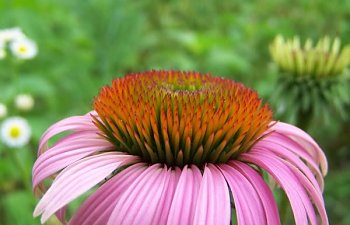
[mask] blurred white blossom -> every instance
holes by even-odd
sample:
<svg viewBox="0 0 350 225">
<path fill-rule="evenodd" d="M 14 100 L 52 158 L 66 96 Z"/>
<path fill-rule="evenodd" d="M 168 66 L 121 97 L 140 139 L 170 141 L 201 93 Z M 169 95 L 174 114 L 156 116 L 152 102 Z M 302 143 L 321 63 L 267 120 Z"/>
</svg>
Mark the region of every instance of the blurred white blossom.
<svg viewBox="0 0 350 225">
<path fill-rule="evenodd" d="M 29 111 L 33 108 L 34 104 L 34 99 L 32 95 L 28 94 L 20 94 L 15 97 L 15 105 L 17 109 L 24 111 Z"/>
<path fill-rule="evenodd" d="M 0 30 L 0 60 L 6 57 L 6 49 L 9 48 L 12 54 L 16 57 L 20 59 L 31 59 L 37 55 L 38 49 L 36 43 L 25 35 L 19 27 L 13 27 L 15 28 L 1 29 Z"/>
<path fill-rule="evenodd" d="M 26 119 L 25 119 L 21 117 L 11 117 L 3 121 L 1 128 L 1 139 L 3 143 L 10 147 L 21 147 L 25 145 L 29 142 L 31 135 L 31 129 Z"/>
<path fill-rule="evenodd" d="M 4 29 L 0 30 L 0 43 L 6 44 L 7 42 L 11 42 L 17 40 L 25 38 L 25 36 L 20 27 L 15 27 L 13 28 Z"/>
<path fill-rule="evenodd" d="M 5 104 L 1 103 L 0 104 L 0 119 L 1 119 L 5 117 L 6 117 L 7 113 L 7 108 Z"/>
<path fill-rule="evenodd" d="M 27 38 L 22 38 L 24 39 L 19 39 L 11 42 L 10 45 L 10 49 L 14 56 L 21 59 L 29 59 L 34 58 L 37 54 L 37 46 L 35 42 Z"/>
</svg>

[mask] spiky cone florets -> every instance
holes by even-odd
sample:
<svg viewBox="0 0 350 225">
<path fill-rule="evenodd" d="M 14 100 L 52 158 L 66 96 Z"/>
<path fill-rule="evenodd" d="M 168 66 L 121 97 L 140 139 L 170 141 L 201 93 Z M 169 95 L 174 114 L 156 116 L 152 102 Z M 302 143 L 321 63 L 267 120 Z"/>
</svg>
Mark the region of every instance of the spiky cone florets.
<svg viewBox="0 0 350 225">
<path fill-rule="evenodd" d="M 272 117 L 272 113 L 266 104 L 262 103 L 255 92 L 236 82 L 193 72 L 161 71 L 151 71 L 144 73 L 131 74 L 123 78 L 114 80 L 112 86 L 103 88 L 94 101 L 94 107 L 100 119 L 95 118 L 95 122 L 106 138 L 115 145 L 118 150 L 141 156 L 144 161 L 151 163 L 164 163 L 170 166 L 183 166 L 187 164 L 195 164 L 200 166 L 207 162 L 222 163 L 237 156 L 241 153 L 249 150 L 259 136 L 268 129 Z"/>
</svg>

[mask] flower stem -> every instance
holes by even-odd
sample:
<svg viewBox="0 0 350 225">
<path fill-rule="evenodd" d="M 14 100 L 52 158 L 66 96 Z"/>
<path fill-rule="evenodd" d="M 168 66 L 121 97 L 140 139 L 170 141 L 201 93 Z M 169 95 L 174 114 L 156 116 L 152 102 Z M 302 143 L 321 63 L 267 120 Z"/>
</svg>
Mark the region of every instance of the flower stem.
<svg viewBox="0 0 350 225">
<path fill-rule="evenodd" d="M 22 182 L 24 186 L 27 190 L 31 191 L 30 180 L 29 176 L 25 167 L 22 161 L 19 157 L 16 151 L 20 149 L 11 149 L 8 151 L 11 159 L 15 165 L 19 168 L 22 181 Z"/>
<path fill-rule="evenodd" d="M 290 208 L 290 206 L 288 198 L 285 194 L 281 193 L 281 198 L 279 204 L 281 205 L 279 206 L 280 212 L 280 218 L 281 224 L 288 224 Z"/>
<path fill-rule="evenodd" d="M 310 128 L 311 122 L 313 118 L 313 114 L 312 109 L 308 109 L 307 111 L 300 110 L 297 115 L 297 118 L 296 125 L 300 128 L 305 131 L 308 131 Z"/>
<path fill-rule="evenodd" d="M 16 94 L 17 94 L 19 90 L 17 89 L 19 89 L 18 80 L 18 65 L 19 61 L 18 63 L 17 59 L 13 59 L 11 60 L 12 74 L 13 84 L 15 88 L 16 92 Z"/>
</svg>

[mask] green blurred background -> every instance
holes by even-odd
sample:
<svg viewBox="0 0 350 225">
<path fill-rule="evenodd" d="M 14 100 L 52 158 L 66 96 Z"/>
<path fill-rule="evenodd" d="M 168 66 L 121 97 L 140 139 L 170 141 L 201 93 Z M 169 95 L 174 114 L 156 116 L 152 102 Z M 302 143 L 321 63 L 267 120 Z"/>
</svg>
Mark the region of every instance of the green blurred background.
<svg viewBox="0 0 350 225">
<path fill-rule="evenodd" d="M 328 35 L 332 37 L 339 36 L 344 43 L 350 43 L 350 1 L 341 0 L 325 1 L 300 0 L 294 1 L 267 0 L 263 1 L 206 1 L 172 0 L 167 1 L 89 0 L 81 1 L 63 0 L 57 1 L 35 0 L 0 0 L 0 29 L 17 26 L 21 27 L 25 34 L 36 42 L 39 49 L 38 56 L 17 66 L 18 79 L 14 81 L 8 77 L 13 65 L 6 60 L 0 61 L 0 101 L 10 105 L 15 95 L 19 92 L 31 93 L 35 99 L 35 108 L 29 113 L 22 113 L 9 109 L 8 115 L 20 115 L 28 119 L 33 131 L 33 137 L 28 145 L 20 149 L 9 149 L 0 143 L 0 225 L 22 225 L 39 224 L 39 220 L 31 218 L 36 201 L 27 187 L 30 183 L 30 170 L 34 161 L 39 138 L 48 126 L 58 120 L 68 116 L 87 113 L 90 109 L 93 97 L 97 95 L 100 87 L 109 83 L 114 77 L 121 76 L 127 72 L 160 69 L 194 70 L 231 78 L 240 81 L 257 90 L 267 102 L 274 96 L 276 76 L 276 70 L 269 56 L 268 45 L 278 33 L 290 37 L 298 34 L 302 38 L 309 37 L 315 39 Z M 326 151 L 330 166 L 330 171 L 326 178 L 325 201 L 331 224 L 350 225 L 349 203 L 350 199 L 350 120 L 334 116 L 330 124 L 326 125 L 313 124 L 310 130 L 312 135 Z M 15 151 L 27 172 L 22 173 L 9 157 L 9 151 Z"/>
</svg>

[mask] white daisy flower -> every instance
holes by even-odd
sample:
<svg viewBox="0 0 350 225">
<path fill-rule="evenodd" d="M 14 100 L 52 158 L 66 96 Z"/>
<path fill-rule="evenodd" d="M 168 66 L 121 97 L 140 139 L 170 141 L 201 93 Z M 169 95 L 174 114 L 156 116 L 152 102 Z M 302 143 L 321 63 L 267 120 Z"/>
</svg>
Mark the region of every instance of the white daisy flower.
<svg viewBox="0 0 350 225">
<path fill-rule="evenodd" d="M 19 58 L 22 59 L 29 59 L 33 58 L 37 55 L 37 51 L 38 51 L 36 43 L 29 39 L 25 38 L 23 39 L 19 39 L 14 41 L 10 43 L 10 49 L 13 54 L 14 55 Z"/>
<path fill-rule="evenodd" d="M 1 128 L 1 138 L 4 144 L 5 143 L 7 146 L 12 147 L 21 147 L 25 145 L 29 142 L 31 135 L 31 129 L 28 123 L 24 118 L 20 117 L 10 117 L 3 122 Z"/>
<path fill-rule="evenodd" d="M 4 29 L 0 30 L 0 42 L 5 43 L 10 42 L 16 40 L 25 38 L 25 36 L 20 27 L 15 27 L 13 28 Z"/>
<path fill-rule="evenodd" d="M 16 96 L 15 100 L 15 104 L 16 108 L 22 111 L 29 111 L 33 108 L 34 104 L 34 98 L 29 94 L 20 94 Z"/>
<path fill-rule="evenodd" d="M 0 119 L 4 118 L 7 114 L 7 108 L 5 104 L 1 103 L 0 104 Z"/>
</svg>

